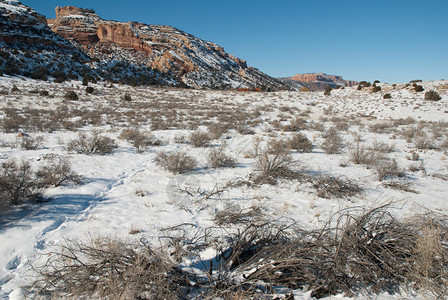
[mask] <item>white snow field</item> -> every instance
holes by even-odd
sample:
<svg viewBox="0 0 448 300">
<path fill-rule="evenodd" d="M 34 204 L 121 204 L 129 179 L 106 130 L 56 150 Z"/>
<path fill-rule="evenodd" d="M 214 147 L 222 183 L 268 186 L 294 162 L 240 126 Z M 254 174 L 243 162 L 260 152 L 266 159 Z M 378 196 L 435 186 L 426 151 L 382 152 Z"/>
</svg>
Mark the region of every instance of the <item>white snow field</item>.
<svg viewBox="0 0 448 300">
<path fill-rule="evenodd" d="M 69 158 L 73 170 L 83 178 L 80 184 L 66 182 L 59 186 L 44 189 L 44 202 L 26 201 L 3 209 L 0 218 L 0 296 L 4 299 L 23 299 L 26 295 L 26 286 L 34 282 L 36 274 L 31 268 L 47 260 L 50 252 L 57 251 L 67 240 L 86 241 L 99 237 L 111 237 L 131 242 L 142 240 L 154 247 L 164 247 L 168 228 L 183 228 L 169 233 L 190 236 L 199 231 L 216 226 L 216 215 L 224 211 L 248 211 L 255 208 L 266 220 L 291 219 L 305 229 L 321 229 L 335 212 L 351 207 L 372 208 L 389 202 L 391 214 L 401 219 L 428 212 L 446 216 L 448 212 L 448 81 L 422 82 L 425 92 L 413 92 L 412 86 L 380 84 L 382 91 L 372 94 L 367 87 L 360 91 L 355 88 L 333 90 L 329 97 L 321 93 L 283 92 L 262 93 L 248 92 L 191 90 L 149 87 L 132 87 L 99 83 L 90 85 L 96 90 L 89 95 L 80 81 L 59 84 L 5 76 L 0 78 L 0 103 L 2 114 L 0 140 L 0 162 L 28 160 L 36 171 L 51 155 Z M 312 152 L 289 151 L 294 168 L 305 174 L 328 175 L 343 178 L 361 188 L 362 192 L 352 195 L 325 194 L 309 181 L 278 179 L 275 184 L 263 183 L 226 186 L 227 182 L 249 182 L 256 176 L 256 158 L 254 144 L 260 143 L 260 149 L 271 140 L 285 140 L 299 131 L 313 143 Z M 110 155 L 82 154 L 67 150 L 67 144 L 78 137 L 78 132 L 89 134 L 94 130 L 117 141 L 117 147 Z M 172 153 L 179 150 L 184 151 L 198 162 L 192 171 L 176 175 L 155 163 L 159 152 Z M 374 162 L 355 164 L 352 154 L 357 145 L 365 150 L 387 158 L 382 160 L 396 163 L 398 173 L 380 178 Z M 123 130 L 136 127 L 161 141 L 160 145 L 149 146 L 138 154 L 132 143 L 120 137 Z M 194 258 L 184 258 L 179 264 L 186 268 L 196 268 L 198 273 L 208 269 L 199 262 L 214 259 L 218 252 L 209 244 Z M 186 141 L 193 131 L 209 132 L 225 124 L 229 127 L 204 147 L 195 147 Z M 234 167 L 213 169 L 208 160 L 210 151 L 222 146 L 236 162 Z M 351 297 L 383 299 L 426 298 L 426 294 L 403 288 L 402 294 L 365 294 L 361 291 Z M 342 138 L 343 147 L 339 153 L 327 154 L 325 150 L 325 131 L 334 126 Z M 34 137 L 43 136 L 42 145 L 35 150 L 22 150 L 20 131 Z M 311 299 L 311 292 L 299 289 L 283 291 L 272 292 L 281 299 L 291 293 L 295 299 Z M 437 90 L 442 99 L 438 101 L 423 100 L 427 90 Z M 76 92 L 79 100 L 68 100 L 63 97 L 68 89 Z M 327 299 L 351 298 L 340 294 Z M 232 224 L 232 231 L 246 224 Z M 392 99 L 383 99 L 384 93 L 391 93 Z M 125 93 L 132 97 L 130 101 L 122 100 Z"/>
</svg>

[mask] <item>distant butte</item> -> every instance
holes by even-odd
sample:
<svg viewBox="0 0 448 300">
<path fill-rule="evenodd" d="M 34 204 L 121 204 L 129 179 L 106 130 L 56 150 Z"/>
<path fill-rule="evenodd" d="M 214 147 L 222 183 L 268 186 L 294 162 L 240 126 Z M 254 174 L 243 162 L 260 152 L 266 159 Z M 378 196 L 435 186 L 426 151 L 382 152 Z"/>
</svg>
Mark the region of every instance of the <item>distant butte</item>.
<svg viewBox="0 0 448 300">
<path fill-rule="evenodd" d="M 358 85 L 358 81 L 348 80 L 344 80 L 341 76 L 333 75 L 328 75 L 324 73 L 308 73 L 304 74 L 297 74 L 291 77 L 285 79 L 294 81 L 307 88 L 312 91 L 319 91 L 323 90 L 328 86 L 333 87 L 333 88 L 338 86 L 343 87 L 350 86 L 354 86 Z"/>
</svg>

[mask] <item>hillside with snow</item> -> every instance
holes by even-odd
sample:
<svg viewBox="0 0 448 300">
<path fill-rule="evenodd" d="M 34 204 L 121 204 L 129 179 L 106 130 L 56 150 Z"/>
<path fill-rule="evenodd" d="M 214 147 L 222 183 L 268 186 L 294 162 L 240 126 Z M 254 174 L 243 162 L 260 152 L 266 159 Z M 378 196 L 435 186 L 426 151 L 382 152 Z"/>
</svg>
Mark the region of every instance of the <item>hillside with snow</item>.
<svg viewBox="0 0 448 300">
<path fill-rule="evenodd" d="M 48 297 L 102 297 L 151 299 L 163 296 L 172 299 L 310 299 L 318 298 L 336 299 L 409 299 L 446 298 L 448 255 L 447 242 L 448 184 L 448 81 L 440 81 L 393 85 L 377 83 L 376 87 L 347 87 L 333 90 L 327 96 L 320 92 L 256 92 L 208 91 L 89 83 L 90 90 L 80 81 L 67 81 L 60 84 L 4 75 L 0 80 L 1 131 L 0 136 L 0 180 L 2 191 L 2 209 L 0 218 L 0 295 L 4 299 Z M 14 204 L 9 203 L 6 187 L 11 186 L 11 161 L 23 169 L 37 186 L 31 185 Z M 94 262 L 91 250 L 104 257 L 117 253 L 128 260 L 114 270 L 99 260 L 97 266 L 84 273 L 83 265 Z M 115 282 L 103 283 L 94 269 L 110 273 Z M 424 100 L 428 91 L 438 92 L 440 100 Z M 50 180 L 45 170 L 67 175 Z M 334 238 L 342 238 L 340 244 L 325 244 Z M 89 290 L 93 281 L 98 280 L 98 290 Z M 138 265 L 128 273 L 120 273 L 130 265 Z M 39 278 L 44 280 L 30 289 L 29 285 Z M 96 142 L 95 147 L 84 147 L 84 143 Z M 312 249 L 313 260 L 307 255 L 306 248 Z M 412 267 L 404 263 L 416 258 Z M 178 165 L 169 163 L 183 157 Z M 339 232 L 330 228 L 346 228 Z"/>
<path fill-rule="evenodd" d="M 223 48 L 214 43 L 203 40 L 173 27 L 162 25 L 151 25 L 135 22 L 120 22 L 103 20 L 92 10 L 69 6 L 56 8 L 56 19 L 49 20 L 32 9 L 17 1 L 0 0 L 0 55 L 3 59 L 0 63 L 0 72 L 9 75 L 19 75 L 44 80 L 55 80 L 59 83 L 69 79 L 78 80 L 85 78 L 93 81 L 100 80 L 132 85 L 151 85 L 214 89 L 255 88 L 265 90 L 279 90 L 292 88 L 254 68 L 247 65 L 246 61 L 225 52 Z"/>
</svg>

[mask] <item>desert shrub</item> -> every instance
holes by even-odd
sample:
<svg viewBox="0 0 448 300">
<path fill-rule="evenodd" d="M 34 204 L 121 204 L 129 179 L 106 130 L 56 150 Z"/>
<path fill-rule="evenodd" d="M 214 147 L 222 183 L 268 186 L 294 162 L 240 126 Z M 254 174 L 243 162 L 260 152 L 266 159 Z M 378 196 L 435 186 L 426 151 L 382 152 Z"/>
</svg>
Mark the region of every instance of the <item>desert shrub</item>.
<svg viewBox="0 0 448 300">
<path fill-rule="evenodd" d="M 51 156 L 53 157 L 46 158 L 45 164 L 38 169 L 37 174 L 41 183 L 46 186 L 53 186 L 58 187 L 64 182 L 70 181 L 79 184 L 81 180 L 81 178 L 77 173 L 73 171 L 70 161 L 67 158 Z"/>
<path fill-rule="evenodd" d="M 188 144 L 189 142 L 189 138 L 185 135 L 179 134 L 174 137 L 174 142 L 180 144 Z"/>
<path fill-rule="evenodd" d="M 82 154 L 96 154 L 103 155 L 112 153 L 117 147 L 115 140 L 106 136 L 100 135 L 99 131 L 94 131 L 89 135 L 83 133 L 79 133 L 77 138 L 70 141 L 67 145 L 66 149 L 70 152 L 74 152 Z"/>
<path fill-rule="evenodd" d="M 369 148 L 372 150 L 379 153 L 390 153 L 395 151 L 395 145 L 393 144 L 390 145 L 386 143 L 374 140 L 372 143 L 372 146 Z"/>
<path fill-rule="evenodd" d="M 411 155 L 406 157 L 408 158 L 407 159 L 414 161 L 418 161 L 420 158 L 419 154 L 417 154 L 419 153 L 415 151 L 411 151 Z"/>
<path fill-rule="evenodd" d="M 392 97 L 390 93 L 387 93 L 383 95 L 383 99 L 391 99 Z"/>
<path fill-rule="evenodd" d="M 418 132 L 419 132 L 419 128 L 418 130 L 417 127 L 412 127 L 408 128 L 403 128 L 401 132 L 401 134 L 402 138 L 407 139 L 405 140 L 409 143 L 413 141 L 411 140 L 416 137 Z"/>
<path fill-rule="evenodd" d="M 389 122 L 378 122 L 380 123 L 376 123 L 369 126 L 369 130 L 372 132 L 377 133 L 386 133 L 390 132 L 390 131 L 393 126 L 393 124 Z"/>
<path fill-rule="evenodd" d="M 433 101 L 437 101 L 441 100 L 441 98 L 439 94 L 435 91 L 431 90 L 432 91 L 427 91 L 424 96 L 424 99 L 427 100 Z"/>
<path fill-rule="evenodd" d="M 425 168 L 424 160 L 420 160 L 418 163 L 415 163 L 409 166 L 408 169 L 411 172 L 415 172 L 422 171 L 423 173 L 423 174 L 427 175 L 426 166 Z"/>
<path fill-rule="evenodd" d="M 321 132 L 325 131 L 325 125 L 321 122 L 317 121 L 310 121 L 307 125 L 307 127 L 311 130 L 313 130 Z"/>
<path fill-rule="evenodd" d="M 347 120 L 339 120 L 335 122 L 335 129 L 338 131 L 348 131 L 348 130 L 350 127 L 350 125 Z"/>
<path fill-rule="evenodd" d="M 131 94 L 127 93 L 125 93 L 123 97 L 123 100 L 126 101 L 131 101 L 132 99 Z"/>
<path fill-rule="evenodd" d="M 350 160 L 355 164 L 363 164 L 368 166 L 369 167 L 380 159 L 378 155 L 373 151 L 370 150 L 359 142 L 358 140 L 353 147 L 351 147 L 349 152 Z"/>
<path fill-rule="evenodd" d="M 28 199 L 36 197 L 40 194 L 41 188 L 29 162 L 23 159 L 19 164 L 11 159 L 1 164 L 0 171 L 0 195 L 1 201 L 6 202 L 13 205 L 17 205 Z"/>
<path fill-rule="evenodd" d="M 64 96 L 65 99 L 70 100 L 78 100 L 78 96 L 75 91 L 68 91 Z"/>
<path fill-rule="evenodd" d="M 221 146 L 222 147 L 216 148 L 214 148 L 209 151 L 208 159 L 211 167 L 216 169 L 219 168 L 231 168 L 235 166 L 236 162 L 234 158 L 229 155 L 225 153 L 225 148 Z"/>
<path fill-rule="evenodd" d="M 95 298 L 106 299 L 181 299 L 181 284 L 185 284 L 187 279 L 168 257 L 142 243 L 135 243 L 109 238 L 99 238 L 88 242 L 68 241 L 57 251 L 51 253 L 45 263 L 34 267 L 40 278 L 32 286 L 43 295 L 52 295 L 51 299 L 91 299 Z"/>
<path fill-rule="evenodd" d="M 141 153 L 143 152 L 151 146 L 159 146 L 163 143 L 160 140 L 153 136 L 149 133 L 142 131 L 137 128 L 134 128 L 130 129 L 124 129 L 120 135 L 120 138 L 124 139 L 132 143 L 135 148 L 137 153 Z"/>
<path fill-rule="evenodd" d="M 39 95 L 42 96 L 49 96 L 49 92 L 46 90 L 41 90 L 40 92 L 39 90 Z"/>
<path fill-rule="evenodd" d="M 448 149 L 448 134 L 444 139 L 440 145 L 440 148 L 444 150 L 445 151 L 447 151 Z"/>
<path fill-rule="evenodd" d="M 211 139 L 210 135 L 206 132 L 199 131 L 195 131 L 190 134 L 189 139 L 194 148 L 204 147 L 208 146 L 212 139 Z"/>
<path fill-rule="evenodd" d="M 371 83 L 366 81 L 361 81 L 360 83 L 359 81 L 358 88 L 359 90 L 363 87 L 371 87 Z M 360 86 L 361 88 L 359 88 Z"/>
<path fill-rule="evenodd" d="M 409 116 L 410 117 L 404 118 L 395 119 L 393 120 L 393 124 L 396 128 L 396 126 L 407 125 L 415 124 L 416 122 L 417 121 L 413 118 Z"/>
<path fill-rule="evenodd" d="M 266 147 L 258 149 L 256 155 L 253 169 L 254 169 L 256 175 L 255 180 L 256 183 L 261 183 L 276 184 L 278 179 L 282 178 L 289 179 L 295 179 L 298 173 L 291 168 L 296 165 L 293 160 L 289 149 L 286 142 L 279 140 L 270 140 Z"/>
<path fill-rule="evenodd" d="M 336 154 L 341 152 L 344 146 L 342 137 L 341 136 L 334 128 L 330 128 L 326 133 L 325 131 L 323 135 L 324 137 L 324 141 L 321 146 L 325 152 L 325 153 L 330 154 Z"/>
<path fill-rule="evenodd" d="M 372 93 L 375 93 L 381 91 L 381 87 L 379 86 L 374 85 L 371 90 Z"/>
<path fill-rule="evenodd" d="M 414 143 L 416 148 L 422 150 L 433 149 L 435 148 L 434 143 L 434 141 L 424 132 L 419 132 L 413 139 L 413 143 Z"/>
<path fill-rule="evenodd" d="M 375 168 L 375 172 L 379 181 L 400 177 L 404 177 L 405 175 L 404 171 L 400 169 L 396 160 L 393 160 L 389 161 L 383 161 L 378 163 Z"/>
<path fill-rule="evenodd" d="M 251 135 L 255 133 L 255 131 L 246 123 L 248 122 L 241 121 L 237 123 L 235 128 L 237 131 L 239 133 L 243 135 Z"/>
<path fill-rule="evenodd" d="M 301 153 L 307 153 L 312 152 L 312 147 L 313 149 L 312 143 L 304 134 L 300 133 L 296 133 L 290 138 L 288 142 L 291 149 L 293 149 Z"/>
<path fill-rule="evenodd" d="M 27 150 L 36 150 L 43 146 L 44 138 L 43 136 L 37 136 L 33 138 L 34 137 L 28 136 L 23 136 L 20 141 L 20 145 L 22 149 Z"/>
<path fill-rule="evenodd" d="M 415 83 L 413 83 L 413 90 L 416 92 L 420 92 L 424 91 L 424 90 L 423 86 L 419 85 L 418 85 Z"/>
<path fill-rule="evenodd" d="M 85 90 L 87 94 L 88 92 L 89 94 L 94 92 L 94 88 L 90 86 L 87 86 Z"/>
<path fill-rule="evenodd" d="M 282 130 L 286 132 L 295 132 L 306 129 L 308 127 L 307 124 L 307 120 L 304 118 L 299 117 L 294 119 L 290 121 L 290 123 L 284 126 L 283 126 Z"/>
<path fill-rule="evenodd" d="M 174 151 L 170 153 L 162 152 L 158 152 L 155 159 L 156 165 L 157 165 L 169 171 L 174 174 L 180 174 L 188 172 L 194 169 L 197 165 L 197 161 L 193 158 L 184 152 L 180 151 Z"/>
<path fill-rule="evenodd" d="M 324 95 L 327 96 L 331 95 L 331 91 L 334 89 L 330 86 L 328 86 L 325 88 Z"/>
<path fill-rule="evenodd" d="M 172 232 L 190 224 L 181 224 L 164 230 L 163 240 L 167 241 L 160 249 L 156 249 L 143 242 L 138 243 L 108 238 L 99 238 L 88 242 L 66 241 L 59 250 L 44 254 L 44 263 L 32 265 L 39 277 L 33 285 L 41 298 L 60 299 L 191 299 L 193 294 L 195 299 L 273 299 L 279 290 L 307 290 L 311 298 L 329 298 L 333 295 L 379 297 L 383 294 L 393 294 L 400 297 L 402 291 L 410 289 L 430 298 L 444 299 L 448 282 L 448 220 L 444 214 L 430 213 L 400 220 L 391 214 L 391 204 L 386 204 L 369 209 L 356 207 L 344 209 L 332 215 L 322 226 L 308 230 L 301 228 L 293 221 L 280 220 L 272 221 L 266 220 L 266 215 L 259 206 L 242 209 L 239 205 L 229 206 L 217 211 L 214 221 L 221 226 L 217 231 L 216 225 L 193 233 L 180 235 Z M 206 248 L 214 248 L 221 253 L 215 260 L 198 262 L 203 264 L 204 272 L 199 275 L 195 268 L 176 267 L 175 258 L 178 262 L 187 257 L 195 257 Z M 294 299 L 291 295 L 279 295 L 285 299 Z M 235 224 L 239 226 L 237 230 L 227 230 Z"/>
<path fill-rule="evenodd" d="M 422 292 L 431 291 L 434 297 L 445 294 L 448 281 L 447 263 L 448 259 L 448 249 L 446 245 L 448 230 L 446 217 L 442 222 L 436 215 L 419 217 L 415 219 L 401 221 L 391 215 L 388 205 L 366 210 L 346 209 L 337 213 L 321 229 L 309 231 L 303 230 L 295 236 L 288 234 L 284 227 L 274 229 L 275 224 L 251 225 L 240 231 L 234 237 L 229 247 L 231 252 L 226 261 L 233 274 L 244 274 L 246 284 L 263 282 L 294 289 L 302 288 L 311 291 L 310 296 L 320 298 L 343 293 L 354 296 L 363 290 L 367 294 L 387 292 L 400 292 L 403 287 L 413 287 Z"/>
<path fill-rule="evenodd" d="M 208 131 L 211 138 L 211 139 L 215 140 L 220 138 L 229 131 L 226 125 L 225 124 L 217 123 L 213 123 L 208 126 Z"/>
<path fill-rule="evenodd" d="M 13 133 L 19 131 L 19 129 L 23 128 L 26 121 L 26 119 L 17 111 L 13 109 L 5 109 L 5 117 L 1 120 L 1 124 L 3 128 L 3 130 L 7 133 Z"/>
<path fill-rule="evenodd" d="M 346 198 L 354 196 L 362 193 L 362 189 L 354 182 L 348 178 L 332 176 L 333 175 L 319 175 L 315 176 L 311 176 L 308 180 L 315 189 L 317 196 L 328 199 L 333 197 L 340 198 Z"/>
<path fill-rule="evenodd" d="M 54 75 L 53 73 L 53 77 L 55 77 L 55 78 L 53 82 L 56 83 L 62 83 L 66 81 L 67 79 L 67 77 L 65 75 L 55 76 Z"/>
</svg>

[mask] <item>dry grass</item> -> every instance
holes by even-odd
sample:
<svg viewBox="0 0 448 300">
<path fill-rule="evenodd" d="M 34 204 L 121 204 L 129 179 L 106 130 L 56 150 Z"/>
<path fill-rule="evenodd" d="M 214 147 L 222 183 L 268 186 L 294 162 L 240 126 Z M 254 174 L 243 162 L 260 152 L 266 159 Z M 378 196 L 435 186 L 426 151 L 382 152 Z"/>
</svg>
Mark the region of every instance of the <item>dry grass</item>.
<svg viewBox="0 0 448 300">
<path fill-rule="evenodd" d="M 347 178 L 343 177 L 338 177 L 330 175 L 319 175 L 315 176 L 310 176 L 308 180 L 312 185 L 315 188 L 317 196 L 328 199 L 333 197 L 338 198 L 346 198 L 361 194 L 363 190 L 360 186 L 353 181 Z"/>
<path fill-rule="evenodd" d="M 406 181 L 400 180 L 401 181 L 394 180 L 392 181 L 388 181 L 382 182 L 382 185 L 385 187 L 389 188 L 406 192 L 414 193 L 418 194 L 418 192 L 411 187 L 411 183 Z"/>
<path fill-rule="evenodd" d="M 217 211 L 214 217 L 213 221 L 219 226 L 231 226 L 237 224 L 258 224 L 266 220 L 266 216 L 264 211 L 261 206 L 252 206 L 248 208 L 242 208 L 237 204 L 229 204 L 223 209 Z"/>
</svg>

